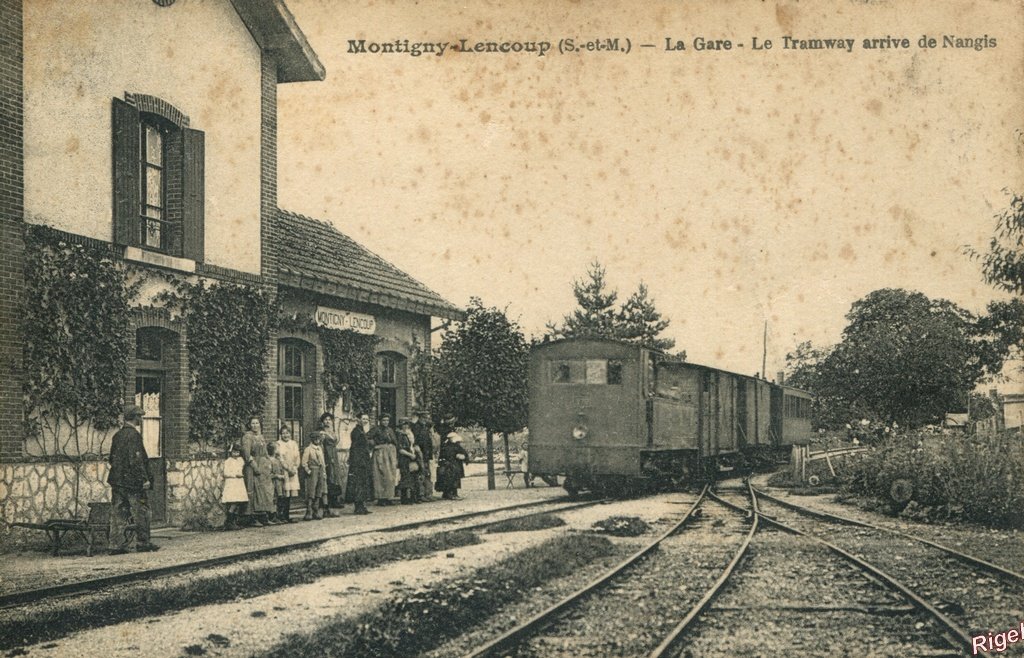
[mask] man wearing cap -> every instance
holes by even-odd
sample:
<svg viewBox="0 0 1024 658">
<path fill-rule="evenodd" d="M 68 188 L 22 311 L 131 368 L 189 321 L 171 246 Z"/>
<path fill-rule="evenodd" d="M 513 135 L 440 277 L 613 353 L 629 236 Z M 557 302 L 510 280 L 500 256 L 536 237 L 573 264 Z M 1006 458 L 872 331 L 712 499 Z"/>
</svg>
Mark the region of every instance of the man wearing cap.
<svg viewBox="0 0 1024 658">
<path fill-rule="evenodd" d="M 150 514 L 146 492 L 152 485 L 149 461 L 139 429 L 144 411 L 136 405 L 127 405 L 124 412 L 124 426 L 113 436 L 109 456 L 110 468 L 108 479 L 112 492 L 109 538 L 111 555 L 128 553 L 129 539 L 125 531 L 131 520 L 135 523 L 136 550 L 140 552 L 155 551 L 159 548 L 150 542 Z"/>
</svg>

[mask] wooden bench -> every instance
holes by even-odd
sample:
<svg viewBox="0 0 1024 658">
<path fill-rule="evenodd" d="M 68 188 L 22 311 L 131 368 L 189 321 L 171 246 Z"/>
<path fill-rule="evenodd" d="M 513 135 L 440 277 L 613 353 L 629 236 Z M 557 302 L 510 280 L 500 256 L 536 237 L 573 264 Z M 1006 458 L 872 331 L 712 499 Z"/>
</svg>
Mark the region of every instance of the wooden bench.
<svg viewBox="0 0 1024 658">
<path fill-rule="evenodd" d="M 98 539 L 102 539 L 105 546 L 109 538 L 111 503 L 103 502 L 91 502 L 89 506 L 89 514 L 87 519 L 74 518 L 70 519 L 51 519 L 43 523 L 37 523 L 17 522 L 10 525 L 32 529 L 43 530 L 47 535 L 53 555 L 57 556 L 63 542 L 71 535 L 76 535 L 87 542 L 87 556 L 92 556 Z M 125 538 L 129 540 L 135 531 L 135 524 L 129 524 L 125 529 Z"/>
</svg>

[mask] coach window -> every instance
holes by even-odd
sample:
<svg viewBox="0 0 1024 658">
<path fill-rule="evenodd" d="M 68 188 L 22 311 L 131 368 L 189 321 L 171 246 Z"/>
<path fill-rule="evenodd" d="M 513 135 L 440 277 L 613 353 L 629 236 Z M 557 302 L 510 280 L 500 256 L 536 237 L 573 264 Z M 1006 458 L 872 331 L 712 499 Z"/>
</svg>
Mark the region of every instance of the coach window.
<svg viewBox="0 0 1024 658">
<path fill-rule="evenodd" d="M 556 361 L 551 363 L 551 383 L 564 383 L 566 384 L 571 382 L 571 370 L 570 363 L 566 361 Z"/>
<path fill-rule="evenodd" d="M 610 385 L 622 385 L 623 365 L 621 361 L 609 361 L 607 368 L 607 383 Z"/>
</svg>

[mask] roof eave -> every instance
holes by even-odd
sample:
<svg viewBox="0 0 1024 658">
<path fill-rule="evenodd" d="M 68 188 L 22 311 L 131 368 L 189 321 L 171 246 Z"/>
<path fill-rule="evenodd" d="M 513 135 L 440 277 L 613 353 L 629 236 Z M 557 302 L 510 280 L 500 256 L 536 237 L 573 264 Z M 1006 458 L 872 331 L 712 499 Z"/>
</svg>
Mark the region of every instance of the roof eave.
<svg viewBox="0 0 1024 658">
<path fill-rule="evenodd" d="M 232 4 L 259 46 L 273 57 L 277 63 L 277 71 L 278 83 L 325 80 L 326 70 L 283 0 L 231 0 Z"/>
<path fill-rule="evenodd" d="M 400 311 L 458 321 L 463 321 L 466 316 L 465 312 L 454 307 L 409 300 L 390 294 L 369 291 L 288 270 L 278 270 L 278 281 L 280 285 L 316 293 L 320 293 Z"/>
</svg>

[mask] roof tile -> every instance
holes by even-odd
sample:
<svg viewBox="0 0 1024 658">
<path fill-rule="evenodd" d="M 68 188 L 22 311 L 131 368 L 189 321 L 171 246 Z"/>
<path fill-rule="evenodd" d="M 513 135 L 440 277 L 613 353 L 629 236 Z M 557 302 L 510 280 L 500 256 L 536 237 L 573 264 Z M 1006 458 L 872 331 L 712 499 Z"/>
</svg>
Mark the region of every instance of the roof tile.
<svg viewBox="0 0 1024 658">
<path fill-rule="evenodd" d="M 439 317 L 461 319 L 462 311 L 420 282 L 340 232 L 330 223 L 281 209 L 278 213 L 278 238 L 273 246 L 277 251 L 280 273 L 289 273 L 379 296 L 381 305 L 406 310 L 416 309 Z"/>
</svg>

